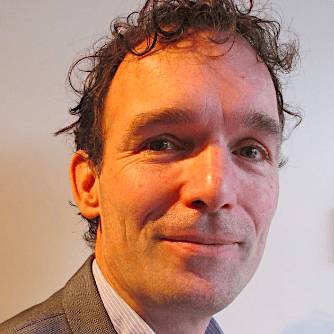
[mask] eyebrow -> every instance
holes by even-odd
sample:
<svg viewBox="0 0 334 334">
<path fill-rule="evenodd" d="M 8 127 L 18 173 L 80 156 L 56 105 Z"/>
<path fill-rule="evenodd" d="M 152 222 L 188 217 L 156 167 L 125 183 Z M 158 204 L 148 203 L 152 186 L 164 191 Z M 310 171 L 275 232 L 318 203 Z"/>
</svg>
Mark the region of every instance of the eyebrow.
<svg viewBox="0 0 334 334">
<path fill-rule="evenodd" d="M 250 128 L 255 130 L 259 130 L 265 133 L 274 137 L 277 137 L 278 140 L 281 141 L 282 134 L 281 127 L 279 121 L 266 114 L 259 112 L 252 112 L 244 115 L 241 122 L 246 128 Z"/>
<path fill-rule="evenodd" d="M 195 119 L 190 110 L 186 110 L 175 108 L 167 108 L 163 109 L 158 109 L 147 112 L 141 113 L 135 116 L 131 123 L 126 132 L 127 134 L 132 135 L 138 133 L 142 130 L 158 125 L 174 125 L 194 123 Z"/>
<path fill-rule="evenodd" d="M 182 125 L 182 124 L 187 125 L 198 122 L 198 115 L 194 114 L 194 112 L 189 109 L 172 108 L 155 109 L 148 112 L 144 112 L 137 115 L 135 117 L 131 122 L 124 135 L 123 139 L 123 143 L 134 138 L 144 131 L 155 126 Z M 258 130 L 266 134 L 277 138 L 280 143 L 281 139 L 281 128 L 279 123 L 277 120 L 266 114 L 253 111 L 249 113 L 244 113 L 240 120 L 238 116 L 233 117 L 233 122 L 239 122 L 243 126 L 250 129 Z"/>
</svg>

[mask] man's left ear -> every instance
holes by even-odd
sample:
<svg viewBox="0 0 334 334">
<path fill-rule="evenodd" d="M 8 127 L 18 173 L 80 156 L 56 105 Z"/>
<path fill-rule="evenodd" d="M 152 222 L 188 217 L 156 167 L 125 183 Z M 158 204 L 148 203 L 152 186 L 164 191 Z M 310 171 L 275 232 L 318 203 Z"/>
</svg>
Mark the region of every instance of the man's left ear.
<svg viewBox="0 0 334 334">
<path fill-rule="evenodd" d="M 72 157 L 70 164 L 70 178 L 73 198 L 81 213 L 85 218 L 92 219 L 98 217 L 100 214 L 100 208 L 99 193 L 98 180 L 96 172 L 88 158 L 88 155 L 83 151 L 79 149 Z"/>
</svg>

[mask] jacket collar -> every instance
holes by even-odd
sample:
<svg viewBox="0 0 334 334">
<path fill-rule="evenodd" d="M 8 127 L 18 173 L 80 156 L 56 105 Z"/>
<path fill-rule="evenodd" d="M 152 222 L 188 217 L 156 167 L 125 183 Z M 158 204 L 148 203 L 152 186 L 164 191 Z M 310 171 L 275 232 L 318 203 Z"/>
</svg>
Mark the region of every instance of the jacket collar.
<svg viewBox="0 0 334 334">
<path fill-rule="evenodd" d="M 117 334 L 104 307 L 95 283 L 92 272 L 92 262 L 94 259 L 94 255 L 91 255 L 76 273 L 67 283 L 64 288 L 62 301 L 66 317 L 73 334 L 111 333 L 112 334 Z"/>
</svg>

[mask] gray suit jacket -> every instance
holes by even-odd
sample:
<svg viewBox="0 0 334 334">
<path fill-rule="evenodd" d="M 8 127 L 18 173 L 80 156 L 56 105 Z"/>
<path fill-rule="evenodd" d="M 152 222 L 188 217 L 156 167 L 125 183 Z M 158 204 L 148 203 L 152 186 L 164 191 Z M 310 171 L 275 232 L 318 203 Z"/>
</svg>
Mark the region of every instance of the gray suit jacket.
<svg viewBox="0 0 334 334">
<path fill-rule="evenodd" d="M 0 334 L 63 334 L 91 334 L 95 333 L 100 334 L 108 333 L 117 334 L 107 314 L 100 297 L 94 280 L 91 268 L 93 257 L 92 255 L 71 279 L 67 283 L 62 289 L 57 292 L 44 302 L 33 307 L 19 314 L 0 325 Z"/>
</svg>

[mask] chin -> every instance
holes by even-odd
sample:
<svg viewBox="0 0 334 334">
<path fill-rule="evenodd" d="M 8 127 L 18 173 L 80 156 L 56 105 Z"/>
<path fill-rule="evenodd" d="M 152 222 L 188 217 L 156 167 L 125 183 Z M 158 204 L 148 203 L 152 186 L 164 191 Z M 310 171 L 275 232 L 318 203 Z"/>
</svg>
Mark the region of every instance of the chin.
<svg viewBox="0 0 334 334">
<path fill-rule="evenodd" d="M 193 274 L 191 275 L 184 275 L 182 278 L 176 279 L 169 283 L 170 286 L 165 286 L 164 293 L 161 297 L 160 302 L 173 308 L 183 312 L 190 312 L 195 315 L 195 314 L 211 316 L 227 307 L 239 294 L 246 285 L 248 281 L 239 277 L 217 277 L 213 280 L 209 280 L 206 278 L 202 278 Z"/>
</svg>

